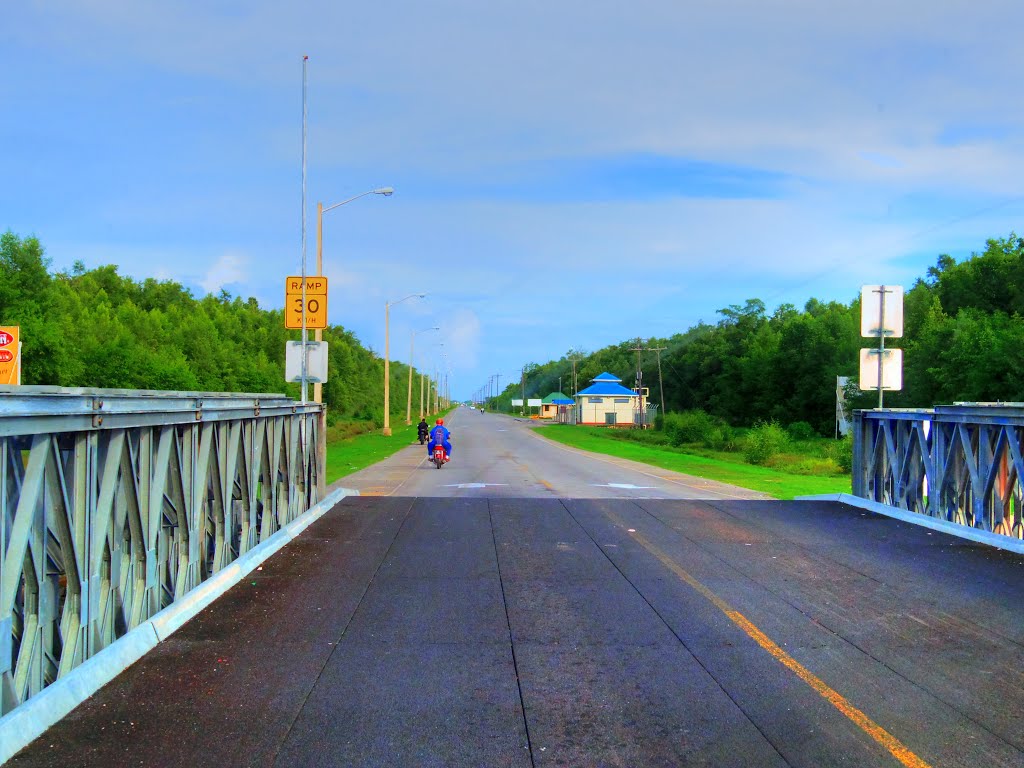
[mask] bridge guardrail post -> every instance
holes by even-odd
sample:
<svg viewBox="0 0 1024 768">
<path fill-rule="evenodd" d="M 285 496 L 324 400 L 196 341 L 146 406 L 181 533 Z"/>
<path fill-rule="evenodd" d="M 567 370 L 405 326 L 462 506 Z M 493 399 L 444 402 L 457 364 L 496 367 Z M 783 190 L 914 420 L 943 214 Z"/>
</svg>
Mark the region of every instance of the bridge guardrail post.
<svg viewBox="0 0 1024 768">
<path fill-rule="evenodd" d="M 317 446 L 315 461 L 316 462 L 317 494 L 318 499 L 323 499 L 326 495 L 326 440 L 327 436 L 326 405 L 323 405 L 318 417 Z"/>
<path fill-rule="evenodd" d="M 863 431 L 865 427 L 864 423 L 863 412 L 856 409 L 853 414 L 852 435 L 852 474 L 851 483 L 853 495 L 866 498 L 866 462 L 863 454 L 864 448 L 864 436 Z"/>
</svg>

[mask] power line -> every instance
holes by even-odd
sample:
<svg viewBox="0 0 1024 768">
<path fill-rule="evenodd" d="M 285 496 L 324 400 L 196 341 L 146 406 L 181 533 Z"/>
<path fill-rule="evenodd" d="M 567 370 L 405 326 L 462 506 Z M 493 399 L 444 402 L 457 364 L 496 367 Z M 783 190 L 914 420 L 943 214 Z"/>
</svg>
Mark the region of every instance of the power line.
<svg viewBox="0 0 1024 768">
<path fill-rule="evenodd" d="M 911 234 L 910 239 L 919 238 L 954 224 L 962 222 L 1007 207 L 1016 203 L 1024 201 L 1024 196 L 1016 196 L 996 204 L 972 211 L 968 213 L 945 220 Z M 789 285 L 766 298 L 766 303 L 771 302 L 781 296 L 814 283 L 834 273 L 839 265 L 843 263 L 844 259 L 836 259 L 829 263 L 829 268 L 806 279 Z"/>
</svg>

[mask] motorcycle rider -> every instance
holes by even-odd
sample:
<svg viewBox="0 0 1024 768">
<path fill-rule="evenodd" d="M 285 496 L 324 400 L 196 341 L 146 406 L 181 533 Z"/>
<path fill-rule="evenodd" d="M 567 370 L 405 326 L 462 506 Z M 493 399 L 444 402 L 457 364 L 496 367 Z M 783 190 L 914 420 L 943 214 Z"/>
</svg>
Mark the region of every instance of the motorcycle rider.
<svg viewBox="0 0 1024 768">
<path fill-rule="evenodd" d="M 418 438 L 421 444 L 425 442 L 428 436 L 429 428 L 425 418 L 421 418 L 421 420 L 418 425 Z"/>
<path fill-rule="evenodd" d="M 446 462 L 450 461 L 452 450 L 450 439 L 450 431 L 444 425 L 444 420 L 438 417 L 436 424 L 430 432 L 430 440 L 427 447 L 427 453 L 428 457 L 432 457 L 435 446 L 439 442 L 442 444 L 446 452 Z"/>
</svg>

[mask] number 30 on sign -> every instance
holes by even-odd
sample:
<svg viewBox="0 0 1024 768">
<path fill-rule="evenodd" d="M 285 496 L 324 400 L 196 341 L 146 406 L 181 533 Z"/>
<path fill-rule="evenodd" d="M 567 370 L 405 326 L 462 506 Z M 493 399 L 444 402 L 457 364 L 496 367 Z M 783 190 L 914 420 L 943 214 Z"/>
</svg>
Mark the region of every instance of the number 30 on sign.
<svg viewBox="0 0 1024 768">
<path fill-rule="evenodd" d="M 322 276 L 306 276 L 306 329 L 323 329 L 327 327 L 327 295 L 328 285 L 327 278 Z M 285 325 L 286 329 L 302 329 L 302 308 L 303 304 L 301 276 L 288 276 L 286 280 Z"/>
</svg>

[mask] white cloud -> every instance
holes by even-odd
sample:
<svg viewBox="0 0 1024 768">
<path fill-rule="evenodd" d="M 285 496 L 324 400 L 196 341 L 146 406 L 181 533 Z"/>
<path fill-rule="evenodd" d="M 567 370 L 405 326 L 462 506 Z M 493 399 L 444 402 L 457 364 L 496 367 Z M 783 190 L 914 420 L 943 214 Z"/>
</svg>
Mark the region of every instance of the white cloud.
<svg viewBox="0 0 1024 768">
<path fill-rule="evenodd" d="M 220 256 L 198 281 L 207 293 L 215 293 L 226 285 L 248 282 L 249 277 L 248 260 L 245 254 L 235 251 L 227 251 Z"/>
<path fill-rule="evenodd" d="M 444 348 L 452 365 L 455 370 L 470 370 L 478 367 L 482 332 L 480 318 L 471 309 L 461 308 L 448 313 L 441 322 L 441 334 L 444 339 Z"/>
</svg>

